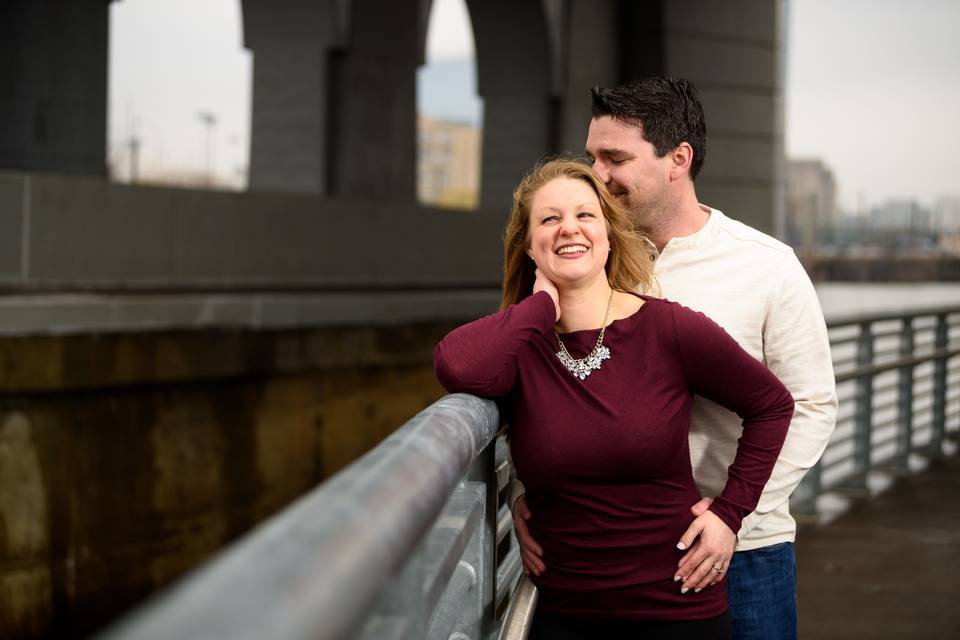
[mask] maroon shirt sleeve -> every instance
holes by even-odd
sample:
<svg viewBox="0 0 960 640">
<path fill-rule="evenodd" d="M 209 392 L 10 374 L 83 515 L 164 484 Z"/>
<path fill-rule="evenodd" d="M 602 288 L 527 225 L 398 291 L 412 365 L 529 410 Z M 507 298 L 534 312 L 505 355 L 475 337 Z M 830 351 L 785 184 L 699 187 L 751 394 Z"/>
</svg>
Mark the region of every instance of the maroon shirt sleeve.
<svg viewBox="0 0 960 640">
<path fill-rule="evenodd" d="M 449 393 L 464 392 L 486 397 L 498 397 L 506 395 L 515 383 L 517 371 L 516 356 L 536 334 L 551 335 L 555 323 L 556 309 L 550 294 L 539 292 L 500 312 L 479 319 L 457 328 L 445 337 L 434 349 L 434 365 L 436 374 L 440 382 Z"/>
<path fill-rule="evenodd" d="M 678 352 L 692 391 L 737 413 L 743 419 L 743 430 L 734 460 L 728 469 L 728 479 L 721 494 L 713 502 L 710 509 L 736 533 L 740 528 L 742 519 L 755 509 L 782 447 L 794 410 L 793 399 L 781 382 L 763 365 L 743 350 L 735 340 L 705 315 L 676 304 L 672 305 Z"/>
</svg>

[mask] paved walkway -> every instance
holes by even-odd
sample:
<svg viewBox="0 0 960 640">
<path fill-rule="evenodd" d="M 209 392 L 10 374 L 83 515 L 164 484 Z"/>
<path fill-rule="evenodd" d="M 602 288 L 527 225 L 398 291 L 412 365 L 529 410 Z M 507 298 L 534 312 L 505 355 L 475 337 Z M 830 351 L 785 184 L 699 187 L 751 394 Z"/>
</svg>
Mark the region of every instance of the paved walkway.
<svg viewBox="0 0 960 640">
<path fill-rule="evenodd" d="M 960 639 L 960 454 L 938 461 L 922 472 L 898 478 L 892 487 L 877 497 L 855 503 L 848 512 L 825 526 L 801 528 L 797 546 L 801 640 L 881 640 Z"/>
</svg>

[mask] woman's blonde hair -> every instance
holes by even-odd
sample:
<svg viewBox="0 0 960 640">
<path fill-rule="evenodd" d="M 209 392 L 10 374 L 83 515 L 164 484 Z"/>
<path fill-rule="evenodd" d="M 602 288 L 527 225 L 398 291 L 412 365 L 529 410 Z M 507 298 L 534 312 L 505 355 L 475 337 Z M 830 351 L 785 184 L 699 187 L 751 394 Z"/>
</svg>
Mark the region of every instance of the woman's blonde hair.
<svg viewBox="0 0 960 640">
<path fill-rule="evenodd" d="M 536 264 L 528 257 L 530 207 L 536 192 L 547 183 L 559 178 L 582 180 L 592 187 L 598 198 L 606 223 L 610 247 L 610 252 L 605 268 L 608 281 L 612 288 L 623 291 L 647 290 L 652 282 L 652 263 L 644 246 L 645 240 L 635 232 L 626 213 L 593 169 L 582 160 L 564 157 L 541 162 L 526 175 L 514 191 L 512 211 L 504 232 L 504 268 L 501 310 L 531 295 L 535 277 Z"/>
</svg>

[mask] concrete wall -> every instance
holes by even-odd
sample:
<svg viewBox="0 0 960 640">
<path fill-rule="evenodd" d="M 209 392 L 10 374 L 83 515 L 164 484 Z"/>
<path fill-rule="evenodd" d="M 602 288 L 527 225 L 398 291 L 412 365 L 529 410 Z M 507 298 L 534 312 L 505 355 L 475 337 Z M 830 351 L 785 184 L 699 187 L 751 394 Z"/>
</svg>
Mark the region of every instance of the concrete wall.
<svg viewBox="0 0 960 640">
<path fill-rule="evenodd" d="M 111 184 L 100 180 L 0 173 L 0 287 L 30 291 L 142 291 L 175 290 L 228 291 L 453 289 L 499 287 L 501 255 L 500 236 L 508 209 L 465 213 L 423 208 L 415 204 L 385 204 L 357 199 L 333 199 L 293 194 L 237 194 Z"/>
<path fill-rule="evenodd" d="M 0 638 L 81 638 L 201 561 L 229 541 L 365 451 L 442 394 L 429 363 L 433 345 L 452 325 L 433 324 L 388 328 L 281 331 L 198 331 L 0 338 Z"/>
<path fill-rule="evenodd" d="M 75 0 L 68 2 L 49 0 L 5 0 L 0 7 L 0 168 L 105 176 L 107 73 L 107 14 L 109 2 L 102 0 Z"/>
<path fill-rule="evenodd" d="M 460 321 L 493 311 L 498 303 L 501 216 L 493 212 L 466 213 L 287 194 L 235 194 L 115 185 L 100 180 L 42 175 L 1 174 L 0 183 L 0 301 L 0 638 L 81 637 L 160 587 L 369 448 L 441 394 L 432 372 L 431 350 L 441 336 Z"/>
<path fill-rule="evenodd" d="M 672 0 L 663 3 L 664 21 L 665 73 L 688 78 L 697 85 L 704 107 L 708 130 L 708 142 L 704 168 L 696 183 L 700 201 L 722 210 L 729 215 L 769 233 L 781 232 L 785 198 L 783 127 L 784 0 L 713 1 L 709 0 Z"/>
</svg>

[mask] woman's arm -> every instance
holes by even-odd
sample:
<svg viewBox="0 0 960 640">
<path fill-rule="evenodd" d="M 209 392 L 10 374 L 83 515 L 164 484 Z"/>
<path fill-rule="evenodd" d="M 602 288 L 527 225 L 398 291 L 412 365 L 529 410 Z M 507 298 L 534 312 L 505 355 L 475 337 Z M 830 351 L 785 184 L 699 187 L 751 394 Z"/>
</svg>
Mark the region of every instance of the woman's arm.
<svg viewBox="0 0 960 640">
<path fill-rule="evenodd" d="M 719 580 L 726 571 L 742 521 L 755 508 L 780 452 L 793 414 L 793 399 L 784 386 L 766 367 L 748 354 L 721 328 L 702 314 L 674 304 L 673 313 L 678 352 L 692 391 L 736 412 L 743 419 L 743 430 L 734 460 L 728 469 L 728 478 L 722 492 L 711 504 L 708 511 L 697 518 L 682 538 L 678 547 L 691 549 L 680 561 L 677 577 L 684 580 L 683 589 L 699 589 Z"/>
<path fill-rule="evenodd" d="M 498 397 L 507 394 L 515 383 L 517 354 L 537 335 L 551 335 L 557 313 L 553 298 L 546 292 L 539 292 L 500 312 L 484 317 L 455 329 L 438 344 L 434 351 L 434 364 L 437 377 L 448 392 L 464 392 L 486 397 Z"/>
</svg>

